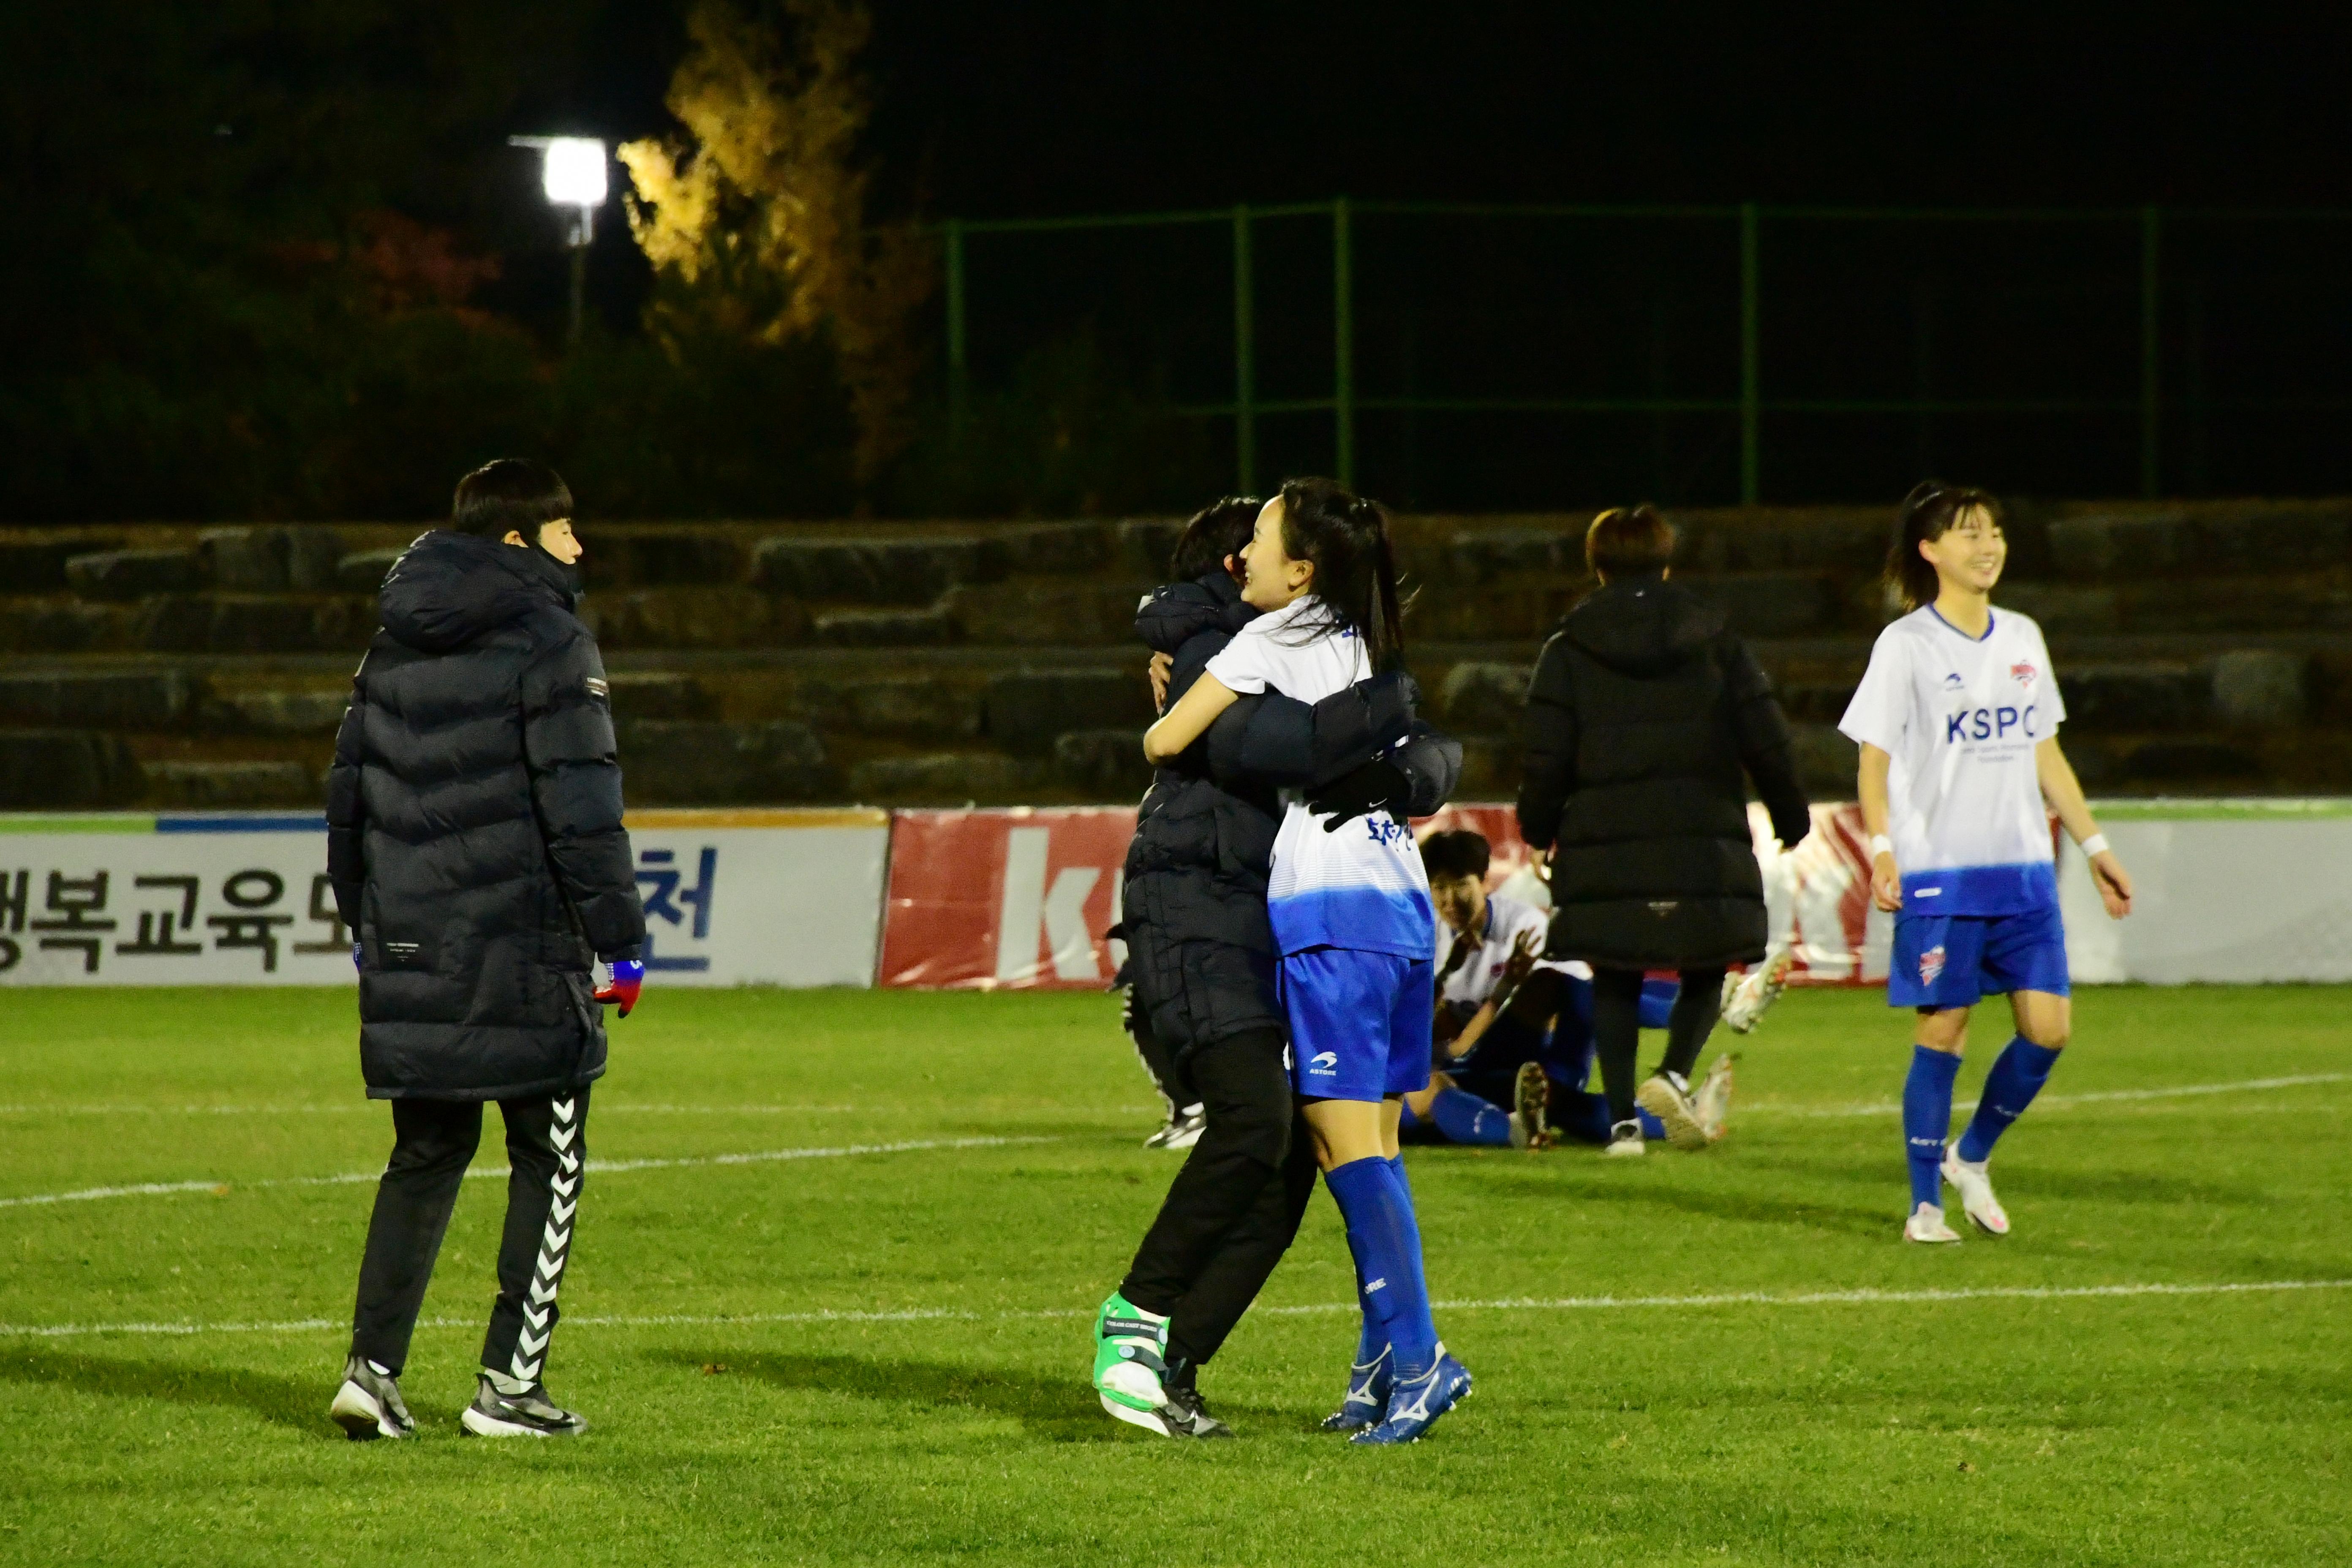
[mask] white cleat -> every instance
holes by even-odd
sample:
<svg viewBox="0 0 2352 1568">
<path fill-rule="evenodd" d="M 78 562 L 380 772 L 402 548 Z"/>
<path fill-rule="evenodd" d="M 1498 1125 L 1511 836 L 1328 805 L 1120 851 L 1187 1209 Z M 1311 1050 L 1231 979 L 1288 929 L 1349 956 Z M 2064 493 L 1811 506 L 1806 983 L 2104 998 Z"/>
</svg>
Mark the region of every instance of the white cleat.
<svg viewBox="0 0 2352 1568">
<path fill-rule="evenodd" d="M 1736 1033 L 1749 1034 L 1784 990 L 1793 962 L 1793 949 L 1777 944 L 1769 950 L 1762 963 L 1739 975 L 1726 975 L 1721 994 L 1720 1016 L 1723 1023 Z"/>
<path fill-rule="evenodd" d="M 1638 1119 L 1613 1124 L 1611 1140 L 1603 1151 L 1605 1157 L 1619 1158 L 1646 1155 L 1646 1142 Z"/>
<path fill-rule="evenodd" d="M 2008 1236 L 2011 1226 L 2005 1211 L 1994 1194 L 1985 1163 L 1971 1163 L 1958 1159 L 1956 1145 L 1947 1151 L 1941 1171 L 1942 1178 L 1958 1191 L 1966 1217 L 1987 1235 L 1997 1237 Z"/>
<path fill-rule="evenodd" d="M 1962 1237 L 1945 1223 L 1943 1210 L 1936 1205 L 1921 1203 L 1908 1219 L 1904 1228 L 1904 1238 L 1908 1242 L 1933 1244 L 1959 1243 Z"/>
<path fill-rule="evenodd" d="M 1196 1144 L 1205 1129 L 1206 1118 L 1203 1105 L 1195 1104 L 1173 1115 L 1168 1122 L 1147 1139 L 1144 1146 L 1148 1149 L 1180 1152 L 1189 1150 Z"/>
<path fill-rule="evenodd" d="M 1738 1053 L 1727 1052 L 1718 1055 L 1692 1099 L 1697 1119 L 1710 1143 L 1720 1140 L 1727 1131 L 1728 1109 L 1734 1084 L 1734 1067 Z"/>
<path fill-rule="evenodd" d="M 1658 1120 L 1671 1146 L 1686 1152 L 1705 1149 L 1710 1141 L 1685 1082 L 1678 1074 L 1662 1068 L 1642 1082 L 1635 1094 L 1636 1104 Z"/>
</svg>

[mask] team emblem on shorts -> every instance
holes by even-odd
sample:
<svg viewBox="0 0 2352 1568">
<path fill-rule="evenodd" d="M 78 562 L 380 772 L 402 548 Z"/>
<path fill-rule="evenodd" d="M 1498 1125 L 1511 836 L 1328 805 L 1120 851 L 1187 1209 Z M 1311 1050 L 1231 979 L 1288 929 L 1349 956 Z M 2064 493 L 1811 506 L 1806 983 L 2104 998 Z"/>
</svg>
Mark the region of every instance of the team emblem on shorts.
<svg viewBox="0 0 2352 1568">
<path fill-rule="evenodd" d="M 1946 948 L 1942 945 L 1938 945 L 1921 953 L 1918 963 L 1920 984 L 1924 986 L 1933 986 L 1946 968 Z"/>
<path fill-rule="evenodd" d="M 2038 672 L 2035 667 L 2030 662 L 2021 661 L 2011 665 L 2010 671 L 2012 678 L 2021 686 L 2031 686 L 2036 679 Z"/>
<path fill-rule="evenodd" d="M 1335 1072 L 1338 1058 L 1336 1053 L 1331 1051 L 1324 1051 L 1318 1053 L 1310 1058 L 1310 1070 L 1317 1073 L 1328 1075 Z"/>
</svg>

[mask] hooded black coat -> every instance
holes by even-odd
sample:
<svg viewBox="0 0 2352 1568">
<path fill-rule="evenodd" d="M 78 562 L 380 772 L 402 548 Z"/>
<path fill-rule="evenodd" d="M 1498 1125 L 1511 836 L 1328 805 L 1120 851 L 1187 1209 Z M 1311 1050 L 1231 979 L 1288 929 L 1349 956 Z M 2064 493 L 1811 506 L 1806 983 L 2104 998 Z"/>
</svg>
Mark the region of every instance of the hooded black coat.
<svg viewBox="0 0 2352 1568">
<path fill-rule="evenodd" d="M 593 636 L 576 616 L 567 573 L 551 556 L 439 530 L 421 536 L 396 563 L 381 590 L 382 628 L 359 669 L 329 779 L 329 867 L 341 918 L 360 939 L 361 1062 L 371 1098 L 526 1099 L 585 1084 L 604 1072 L 607 1047 L 589 972 L 593 957 L 636 957 L 646 931 L 622 810 L 622 784 L 604 675 Z"/>
<path fill-rule="evenodd" d="M 1556 846 L 1549 885 L 1555 910 L 1548 954 L 1619 967 L 1706 967 L 1760 960 L 1767 945 L 1767 915 L 1740 775 L 1747 770 L 1782 843 L 1793 847 L 1809 830 L 1808 803 L 1797 782 L 1788 728 L 1767 678 L 1717 607 L 1671 582 L 1650 576 L 1606 584 L 1568 615 L 1541 651 L 1529 685 L 1526 718 L 1527 764 L 1517 810 L 1523 836 L 1532 847 Z"/>
<path fill-rule="evenodd" d="M 1279 790 L 1329 782 L 1383 753 L 1408 781 L 1416 816 L 1442 806 L 1459 777 L 1460 746 L 1414 720 L 1415 688 L 1408 675 L 1377 676 L 1311 706 L 1274 693 L 1237 699 L 1194 745 L 1159 770 L 1140 806 L 1123 875 L 1123 930 L 1135 998 L 1156 1037 L 1178 1056 L 1248 1029 L 1285 1027 L 1273 985 L 1277 953 L 1266 905 L 1273 847 L 1283 813 Z M 1166 700 L 1171 705 L 1255 614 L 1226 573 L 1214 570 L 1195 582 L 1167 585 L 1148 597 L 1139 612 L 1138 631 L 1148 646 L 1174 658 Z"/>
</svg>

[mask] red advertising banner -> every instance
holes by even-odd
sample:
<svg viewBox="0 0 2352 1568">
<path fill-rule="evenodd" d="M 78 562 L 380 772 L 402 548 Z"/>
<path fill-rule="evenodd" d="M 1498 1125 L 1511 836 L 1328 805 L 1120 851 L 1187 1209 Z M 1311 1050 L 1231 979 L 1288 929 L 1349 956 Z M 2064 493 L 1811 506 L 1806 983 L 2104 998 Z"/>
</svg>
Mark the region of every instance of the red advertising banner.
<svg viewBox="0 0 2352 1568">
<path fill-rule="evenodd" d="M 968 988 L 1093 988 L 1108 985 L 1122 955 L 1103 933 L 1120 918 L 1121 870 L 1136 816 L 1130 807 L 899 811 L 893 817 L 887 892 L 877 984 L 884 986 Z M 1885 980 L 1892 920 L 1870 907 L 1866 840 L 1857 805 L 1838 803 L 1812 807 L 1813 832 L 1792 852 L 1775 845 L 1762 806 L 1750 806 L 1773 940 L 1792 947 L 1791 984 L 1870 985 Z M 1470 803 L 1415 822 L 1417 834 L 1467 827 L 1486 836 L 1492 848 L 1489 887 L 1499 887 L 1528 864 L 1510 805 Z M 1523 878 L 1518 890 L 1535 901 L 1549 901 Z"/>
<path fill-rule="evenodd" d="M 1103 934 L 1119 919 L 1121 871 L 1136 817 L 1132 807 L 899 811 L 893 817 L 886 908 L 876 984 L 888 987 L 1101 989 L 1110 983 L 1121 956 Z"/>
</svg>

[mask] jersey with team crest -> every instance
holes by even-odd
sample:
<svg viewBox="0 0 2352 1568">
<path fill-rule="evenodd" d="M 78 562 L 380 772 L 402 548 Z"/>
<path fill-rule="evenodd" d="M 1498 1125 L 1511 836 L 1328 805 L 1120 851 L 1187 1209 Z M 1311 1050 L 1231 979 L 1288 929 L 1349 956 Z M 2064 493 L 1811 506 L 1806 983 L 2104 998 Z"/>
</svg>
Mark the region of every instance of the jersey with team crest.
<svg viewBox="0 0 2352 1568">
<path fill-rule="evenodd" d="M 2056 906 L 2052 833 L 2036 768 L 2035 745 L 2055 734 L 2066 713 L 2042 633 L 2032 617 L 1997 609 L 1983 637 L 1972 638 L 1953 627 L 1930 605 L 1885 626 L 1839 728 L 1847 736 L 1889 753 L 1890 837 L 1902 879 L 1905 914 L 1999 916 Z"/>
<path fill-rule="evenodd" d="M 1268 896 L 1269 917 L 1277 945 L 1285 955 L 1323 946 L 1431 959 L 1435 950 L 1435 921 L 1424 868 L 1409 826 L 1381 810 L 1349 820 L 1332 831 L 1291 792 L 1286 792 L 1286 812 L 1274 847 Z M 1361 641 L 1351 628 L 1316 628 L 1324 613 L 1319 600 L 1309 595 L 1249 623 L 1205 666 L 1207 674 L 1237 694 L 1253 695 L 1270 689 L 1311 705 L 1371 676 Z"/>
<path fill-rule="evenodd" d="M 1504 893 L 1489 894 L 1484 939 L 1463 936 L 1442 923 L 1438 928 L 1437 970 L 1440 982 L 1439 1001 L 1465 1018 L 1495 995 L 1516 945 L 1531 936 L 1534 951 L 1540 954 L 1548 936 L 1549 915 L 1544 910 Z M 1590 981 L 1591 969 L 1580 961 L 1538 960 L 1535 970 L 1553 970 Z M 1466 942 L 1470 949 L 1456 957 L 1457 948 Z"/>
</svg>

